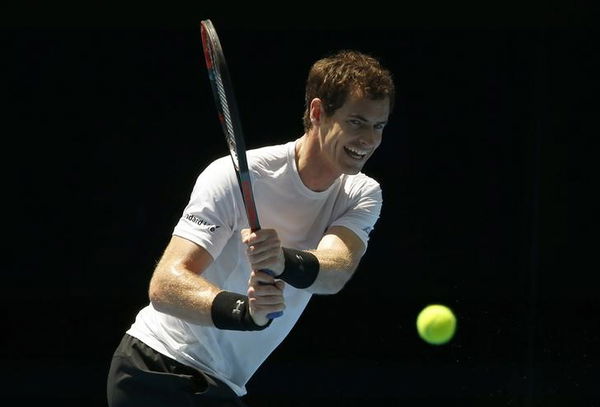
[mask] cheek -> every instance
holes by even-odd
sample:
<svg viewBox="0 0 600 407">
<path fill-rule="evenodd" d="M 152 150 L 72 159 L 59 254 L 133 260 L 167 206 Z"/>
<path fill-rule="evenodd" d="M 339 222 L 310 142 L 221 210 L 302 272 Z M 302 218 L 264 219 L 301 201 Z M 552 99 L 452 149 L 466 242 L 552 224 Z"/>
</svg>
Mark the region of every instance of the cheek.
<svg viewBox="0 0 600 407">
<path fill-rule="evenodd" d="M 337 125 L 333 125 L 335 126 L 330 127 L 327 132 L 325 138 L 326 141 L 329 145 L 334 147 L 339 145 L 342 144 L 345 137 L 345 132 Z"/>
</svg>

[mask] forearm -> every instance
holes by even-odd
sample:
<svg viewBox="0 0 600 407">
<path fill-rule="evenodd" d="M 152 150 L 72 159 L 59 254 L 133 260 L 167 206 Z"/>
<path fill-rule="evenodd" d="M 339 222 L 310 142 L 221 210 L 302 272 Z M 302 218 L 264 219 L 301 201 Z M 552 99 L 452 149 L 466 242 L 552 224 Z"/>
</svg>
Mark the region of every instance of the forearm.
<svg viewBox="0 0 600 407">
<path fill-rule="evenodd" d="M 359 259 L 346 250 L 325 248 L 309 251 L 308 252 L 316 256 L 319 264 L 319 271 L 315 280 L 306 290 L 315 294 L 334 294 L 340 291 L 350 279 L 358 266 Z"/>
<path fill-rule="evenodd" d="M 159 265 L 155 271 L 150 284 L 149 295 L 153 306 L 159 311 L 182 319 L 194 324 L 205 325 L 213 325 L 211 314 L 211 308 L 212 302 L 220 290 L 201 276 L 183 268 L 175 266 L 163 267 Z"/>
<path fill-rule="evenodd" d="M 253 232 L 249 229 L 243 229 L 242 234 L 244 243 L 248 246 L 247 253 L 253 269 L 260 270 L 266 269 L 271 271 L 273 275 L 294 287 L 308 291 L 315 294 L 334 294 L 340 291 L 352 276 L 358 265 L 360 260 L 366 249 L 365 245 L 355 233 L 342 226 L 335 226 L 330 228 L 320 241 L 316 249 L 303 251 L 290 248 L 282 247 L 275 229 L 263 229 Z"/>
</svg>

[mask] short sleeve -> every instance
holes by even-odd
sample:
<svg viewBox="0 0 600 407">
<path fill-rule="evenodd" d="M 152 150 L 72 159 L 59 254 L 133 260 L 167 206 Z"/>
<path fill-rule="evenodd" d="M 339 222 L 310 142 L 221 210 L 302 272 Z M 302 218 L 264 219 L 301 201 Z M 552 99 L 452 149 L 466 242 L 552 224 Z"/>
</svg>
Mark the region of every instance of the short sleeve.
<svg viewBox="0 0 600 407">
<path fill-rule="evenodd" d="M 239 217 L 237 199 L 241 199 L 239 189 L 236 185 L 235 174 L 231 160 L 224 157 L 213 162 L 198 176 L 192 191 L 189 201 L 184 209 L 182 216 L 174 228 L 173 234 L 192 241 L 206 249 L 214 259 L 218 257 L 232 234 L 238 227 Z"/>
<path fill-rule="evenodd" d="M 374 229 L 375 225 L 379 218 L 382 206 L 382 193 L 379 183 L 369 178 L 367 178 L 361 182 L 356 182 L 350 185 L 345 186 L 346 204 L 346 210 L 337 218 L 333 222 L 330 226 L 343 226 L 348 228 L 354 232 L 363 242 L 367 246 L 370 234 Z"/>
</svg>

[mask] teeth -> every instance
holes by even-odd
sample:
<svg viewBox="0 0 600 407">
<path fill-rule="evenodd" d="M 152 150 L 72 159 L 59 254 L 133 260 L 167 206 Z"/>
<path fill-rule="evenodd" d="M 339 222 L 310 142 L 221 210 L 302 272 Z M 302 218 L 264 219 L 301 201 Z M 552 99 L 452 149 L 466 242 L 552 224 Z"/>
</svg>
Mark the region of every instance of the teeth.
<svg viewBox="0 0 600 407">
<path fill-rule="evenodd" d="M 355 154 L 360 155 L 362 156 L 367 154 L 368 152 L 369 151 L 361 150 L 357 149 L 353 147 L 346 147 L 348 150 Z"/>
</svg>

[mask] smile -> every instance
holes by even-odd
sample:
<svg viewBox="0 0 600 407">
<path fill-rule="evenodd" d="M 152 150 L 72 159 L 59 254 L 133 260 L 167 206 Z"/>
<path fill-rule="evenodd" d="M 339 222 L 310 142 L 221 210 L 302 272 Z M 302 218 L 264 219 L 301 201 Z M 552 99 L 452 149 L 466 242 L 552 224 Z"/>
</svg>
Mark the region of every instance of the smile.
<svg viewBox="0 0 600 407">
<path fill-rule="evenodd" d="M 368 153 L 368 150 L 361 150 L 354 147 L 344 147 L 344 149 L 348 155 L 354 159 L 358 160 L 362 160 Z"/>
</svg>

